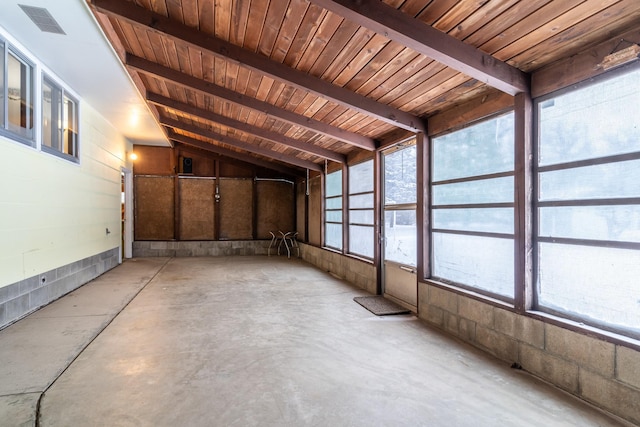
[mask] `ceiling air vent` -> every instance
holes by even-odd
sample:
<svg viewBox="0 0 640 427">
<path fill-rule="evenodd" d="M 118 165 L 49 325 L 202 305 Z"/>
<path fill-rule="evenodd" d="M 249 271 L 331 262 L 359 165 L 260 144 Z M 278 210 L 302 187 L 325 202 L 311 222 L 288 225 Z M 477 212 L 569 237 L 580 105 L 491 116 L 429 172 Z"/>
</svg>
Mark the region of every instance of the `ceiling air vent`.
<svg viewBox="0 0 640 427">
<path fill-rule="evenodd" d="M 65 35 L 66 34 L 62 29 L 58 23 L 46 8 L 36 7 L 24 5 L 19 4 L 20 7 L 26 14 L 36 25 L 41 31 L 46 32 Z"/>
</svg>

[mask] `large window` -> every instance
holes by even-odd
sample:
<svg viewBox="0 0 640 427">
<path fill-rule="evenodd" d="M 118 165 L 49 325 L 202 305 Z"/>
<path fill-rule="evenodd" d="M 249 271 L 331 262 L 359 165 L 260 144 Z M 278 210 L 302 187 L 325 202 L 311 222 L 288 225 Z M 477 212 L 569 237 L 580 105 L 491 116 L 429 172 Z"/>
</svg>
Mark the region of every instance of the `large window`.
<svg viewBox="0 0 640 427">
<path fill-rule="evenodd" d="M 467 286 L 507 300 L 514 299 L 514 120 L 511 113 L 432 139 L 432 275 L 435 279 Z"/>
<path fill-rule="evenodd" d="M 0 65 L 0 74 L 1 101 L 0 111 L 2 115 L 0 122 L 2 133 L 8 133 L 16 139 L 31 145 L 34 140 L 34 120 L 33 116 L 34 94 L 34 66 L 6 44 L 0 41 L 1 54 Z"/>
<path fill-rule="evenodd" d="M 77 102 L 65 92 L 63 88 L 53 82 L 50 78 L 44 77 L 42 85 L 42 146 L 43 150 L 52 152 L 56 154 L 62 154 L 77 159 L 78 155 L 77 138 L 77 125 L 78 121 L 77 112 Z"/>
<path fill-rule="evenodd" d="M 343 245 L 342 222 L 343 221 L 342 214 L 342 170 L 326 174 L 325 183 L 325 246 L 341 250 Z"/>
<path fill-rule="evenodd" d="M 636 69 L 572 91 L 541 100 L 537 104 L 538 124 L 536 227 L 536 295 L 538 308 L 611 329 L 629 331 L 640 337 L 640 293 L 638 283 L 640 275 L 640 70 Z"/>
<path fill-rule="evenodd" d="M 350 167 L 349 172 L 349 252 L 351 253 L 369 258 L 373 258 L 374 254 L 374 180 L 373 159 Z"/>
</svg>

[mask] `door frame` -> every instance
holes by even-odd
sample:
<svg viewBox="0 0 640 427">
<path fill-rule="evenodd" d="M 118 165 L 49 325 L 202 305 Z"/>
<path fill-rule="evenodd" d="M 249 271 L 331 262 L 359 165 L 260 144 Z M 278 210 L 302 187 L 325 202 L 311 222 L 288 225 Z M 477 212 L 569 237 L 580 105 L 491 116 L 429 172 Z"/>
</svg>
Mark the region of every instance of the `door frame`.
<svg viewBox="0 0 640 427">
<path fill-rule="evenodd" d="M 131 169 L 125 167 L 121 167 L 121 177 L 124 177 L 124 214 L 121 241 L 122 247 L 119 253 L 120 258 L 118 262 L 122 263 L 123 259 L 129 259 L 133 257 L 133 177 L 133 173 Z"/>
</svg>

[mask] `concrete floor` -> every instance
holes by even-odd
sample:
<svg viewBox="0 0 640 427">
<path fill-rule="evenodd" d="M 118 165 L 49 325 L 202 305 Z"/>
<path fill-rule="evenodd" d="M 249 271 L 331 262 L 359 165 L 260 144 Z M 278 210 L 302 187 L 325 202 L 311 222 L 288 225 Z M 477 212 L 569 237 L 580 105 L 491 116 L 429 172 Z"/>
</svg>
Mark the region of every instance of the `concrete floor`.
<svg viewBox="0 0 640 427">
<path fill-rule="evenodd" d="M 351 299 L 365 293 L 299 260 L 280 257 L 235 257 L 227 258 L 152 258 L 131 260 L 76 291 L 0 332 L 0 426 L 34 426 L 38 416 L 38 426 L 524 426 L 628 426 L 561 392 L 432 329 L 412 316 L 375 317 Z"/>
</svg>

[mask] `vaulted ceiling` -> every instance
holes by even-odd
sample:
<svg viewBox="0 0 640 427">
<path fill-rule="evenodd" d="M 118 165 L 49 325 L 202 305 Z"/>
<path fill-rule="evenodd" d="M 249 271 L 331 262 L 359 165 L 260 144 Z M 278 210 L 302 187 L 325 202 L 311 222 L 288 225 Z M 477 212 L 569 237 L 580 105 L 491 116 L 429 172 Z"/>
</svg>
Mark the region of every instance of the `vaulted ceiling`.
<svg viewBox="0 0 640 427">
<path fill-rule="evenodd" d="M 468 101 L 500 92 L 513 95 L 530 90 L 531 72 L 640 25 L 640 2 L 636 0 L 360 0 L 90 0 L 89 4 L 110 41 L 173 144 L 184 144 L 219 153 L 224 152 L 250 162 L 290 167 L 292 171 L 321 170 L 325 161 L 342 162 L 355 153 L 373 150 L 391 140 L 425 131 L 428 117 Z"/>
</svg>

